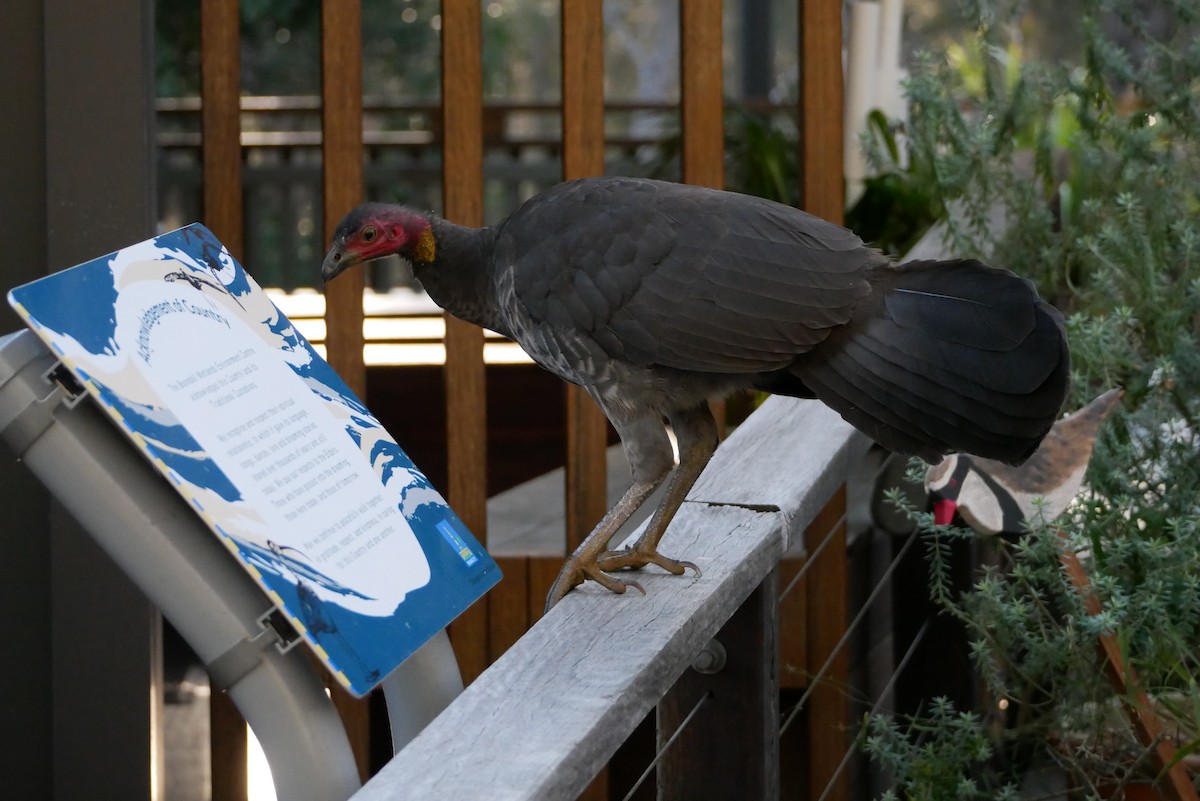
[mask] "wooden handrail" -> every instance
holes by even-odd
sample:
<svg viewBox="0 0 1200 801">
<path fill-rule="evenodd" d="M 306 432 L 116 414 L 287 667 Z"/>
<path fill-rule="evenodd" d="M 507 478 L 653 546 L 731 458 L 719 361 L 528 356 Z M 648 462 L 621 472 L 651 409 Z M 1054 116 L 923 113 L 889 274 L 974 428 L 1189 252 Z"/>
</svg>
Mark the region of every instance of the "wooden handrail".
<svg viewBox="0 0 1200 801">
<path fill-rule="evenodd" d="M 662 549 L 698 562 L 704 575 L 675 577 L 648 571 L 641 577 L 648 593 L 616 596 L 588 585 L 572 593 L 516 643 L 356 795 L 354 801 L 393 799 L 573 799 L 582 791 L 638 723 L 658 703 L 705 646 L 771 572 L 791 541 L 800 535 L 845 478 L 851 465 L 864 453 L 869 442 L 826 407 L 815 402 L 772 397 L 722 445 L 665 536 Z"/>
</svg>

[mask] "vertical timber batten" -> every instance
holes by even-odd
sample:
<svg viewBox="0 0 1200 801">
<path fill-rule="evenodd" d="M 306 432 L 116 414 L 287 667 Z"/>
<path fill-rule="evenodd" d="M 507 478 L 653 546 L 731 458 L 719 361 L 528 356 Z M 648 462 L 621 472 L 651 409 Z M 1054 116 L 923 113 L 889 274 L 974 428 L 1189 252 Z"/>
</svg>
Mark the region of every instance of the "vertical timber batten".
<svg viewBox="0 0 1200 801">
<path fill-rule="evenodd" d="M 563 164 L 563 180 L 604 174 L 604 91 L 603 0 L 564 0 L 561 13 Z M 594 401 L 578 386 L 568 385 L 566 390 L 567 439 L 566 474 L 566 539 L 568 552 L 576 548 L 607 511 L 606 472 L 607 421 Z"/>
<path fill-rule="evenodd" d="M 562 133 L 562 164 L 564 181 L 604 174 L 604 87 L 603 0 L 563 0 L 561 7 Z M 566 413 L 565 512 L 566 544 L 568 553 L 578 547 L 607 511 L 607 420 L 591 397 L 577 385 L 567 385 L 565 391 Z M 608 798 L 608 770 L 602 770 L 579 797 L 581 801 L 597 801 Z"/>
<path fill-rule="evenodd" d="M 723 20 L 723 4 L 721 0 L 686 0 L 680 3 L 682 153 L 684 182 L 720 189 L 724 186 L 723 62 L 722 58 L 723 46 L 722 28 Z"/>
<path fill-rule="evenodd" d="M 845 201 L 842 128 L 844 97 L 842 61 L 842 0 L 801 0 L 798 13 L 800 24 L 800 152 L 802 208 L 811 213 L 838 224 L 843 222 Z"/>
<path fill-rule="evenodd" d="M 361 47 L 361 17 L 359 4 L 342 0 L 323 0 L 321 11 L 323 215 L 325 241 L 329 241 L 338 222 L 351 208 L 362 200 L 363 183 Z M 366 398 L 362 300 L 366 271 L 354 270 L 345 272 L 337 281 L 325 287 L 327 336 L 327 360 L 355 393 Z"/>
<path fill-rule="evenodd" d="M 361 46 L 361 11 L 358 3 L 341 0 L 323 0 L 321 8 L 323 216 L 325 241 L 330 241 L 334 229 L 342 216 L 363 199 L 363 180 Z M 325 287 L 327 338 L 327 361 L 357 395 L 366 399 L 366 372 L 363 357 L 363 315 L 362 300 L 365 283 L 365 270 L 349 270 L 338 281 Z M 360 775 L 364 779 L 370 774 L 370 726 L 368 701 L 353 698 L 339 686 L 332 686 L 332 697 L 346 728 L 356 759 Z"/>
<path fill-rule="evenodd" d="M 477 226 L 483 224 L 482 179 L 482 99 L 481 8 L 478 0 L 444 0 L 442 7 L 442 92 L 444 216 L 460 225 Z M 448 500 L 479 541 L 486 546 L 486 403 L 482 329 L 446 315 L 445 360 L 448 466 Z M 488 665 L 488 598 L 467 609 L 451 626 L 451 636 L 464 680 L 469 683 Z"/>
<path fill-rule="evenodd" d="M 201 106 L 203 185 L 203 222 L 239 261 L 244 258 L 244 242 L 240 129 L 239 0 L 202 0 L 200 10 L 201 42 Z M 218 692 L 209 696 L 211 796 L 214 801 L 246 801 L 248 794 L 247 743 L 246 724 L 236 707 L 226 694 Z"/>
<path fill-rule="evenodd" d="M 240 132 L 239 12 L 237 0 L 201 0 L 201 98 L 203 185 L 203 221 L 238 260 L 244 257 L 244 243 Z"/>
<path fill-rule="evenodd" d="M 800 133 L 801 205 L 806 211 L 841 225 L 844 219 L 843 135 L 842 0 L 801 0 L 799 7 Z M 844 652 L 836 657 L 822 685 L 813 689 L 808 708 L 809 790 L 813 797 L 824 792 L 848 746 L 846 735 L 847 709 L 843 688 L 849 662 Z M 822 564 L 807 575 L 808 668 L 821 665 L 846 628 L 846 544 L 844 523 L 819 558 Z M 848 785 L 843 775 L 825 796 L 832 801 L 842 801 L 848 797 Z M 824 523 L 819 518 L 808 531 L 808 551 L 812 554 Z M 831 505 L 839 505 L 844 512 L 844 487 Z"/>
<path fill-rule="evenodd" d="M 680 60 L 682 151 L 682 176 L 685 183 L 720 189 L 724 188 L 723 44 L 723 0 L 680 0 Z M 710 408 L 717 421 L 719 435 L 723 438 L 726 432 L 726 401 L 720 399 L 710 401 Z"/>
</svg>

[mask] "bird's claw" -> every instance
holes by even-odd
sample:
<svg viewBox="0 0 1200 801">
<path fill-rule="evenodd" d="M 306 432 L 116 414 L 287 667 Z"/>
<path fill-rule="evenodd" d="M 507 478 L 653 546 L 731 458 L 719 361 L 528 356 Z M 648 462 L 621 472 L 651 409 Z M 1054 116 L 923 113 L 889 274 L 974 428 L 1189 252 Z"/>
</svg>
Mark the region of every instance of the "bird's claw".
<svg viewBox="0 0 1200 801">
<path fill-rule="evenodd" d="M 602 570 L 609 573 L 622 569 L 640 569 L 652 563 L 674 575 L 682 575 L 689 569 L 693 570 L 698 577 L 702 575 L 700 568 L 694 563 L 665 557 L 656 550 L 640 548 L 636 546 L 616 551 L 609 551 L 600 555 L 596 561 L 597 566 Z"/>
<path fill-rule="evenodd" d="M 607 574 L 594 562 L 587 564 L 575 564 L 569 561 L 562 568 L 547 597 L 545 612 L 549 612 L 553 606 L 575 587 L 590 579 L 614 593 L 621 594 L 631 587 L 645 595 L 646 591 L 639 582 L 629 579 L 619 579 Z"/>
</svg>

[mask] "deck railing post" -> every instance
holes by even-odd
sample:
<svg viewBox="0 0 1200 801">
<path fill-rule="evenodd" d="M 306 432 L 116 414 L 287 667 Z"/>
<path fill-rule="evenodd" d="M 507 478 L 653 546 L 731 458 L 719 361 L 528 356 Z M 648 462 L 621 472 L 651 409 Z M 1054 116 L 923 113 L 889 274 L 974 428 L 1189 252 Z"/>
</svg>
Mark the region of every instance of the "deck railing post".
<svg viewBox="0 0 1200 801">
<path fill-rule="evenodd" d="M 778 572 L 773 569 L 717 634 L 713 643 L 685 672 L 657 706 L 658 751 L 667 746 L 658 767 L 658 799 L 665 801 L 705 798 L 739 798 L 772 799 L 779 798 Z M 695 716 L 676 735 L 692 710 Z"/>
</svg>

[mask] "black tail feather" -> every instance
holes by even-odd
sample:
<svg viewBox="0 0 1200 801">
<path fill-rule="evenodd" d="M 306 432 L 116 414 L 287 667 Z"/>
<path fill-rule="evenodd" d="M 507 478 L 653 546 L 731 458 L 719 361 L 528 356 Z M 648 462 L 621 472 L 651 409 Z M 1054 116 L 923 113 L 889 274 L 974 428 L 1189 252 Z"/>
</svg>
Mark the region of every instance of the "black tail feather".
<svg viewBox="0 0 1200 801">
<path fill-rule="evenodd" d="M 1070 364 L 1061 314 L 1038 298 L 1033 286 L 1010 272 L 970 261 L 918 262 L 879 268 L 870 276 L 875 292 L 856 312 L 853 319 L 793 365 L 792 372 L 812 392 L 883 446 L 934 461 L 947 452 L 963 451 L 1011 463 L 1024 461 L 1036 448 L 1057 417 L 1067 392 Z"/>
</svg>

